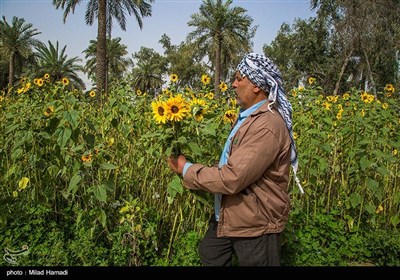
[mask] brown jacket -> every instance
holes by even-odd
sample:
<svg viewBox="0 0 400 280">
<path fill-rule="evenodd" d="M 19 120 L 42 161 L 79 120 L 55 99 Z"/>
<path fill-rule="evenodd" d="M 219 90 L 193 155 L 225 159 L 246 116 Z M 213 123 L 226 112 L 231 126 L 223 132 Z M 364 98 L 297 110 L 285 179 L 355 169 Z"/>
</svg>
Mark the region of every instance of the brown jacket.
<svg viewBox="0 0 400 280">
<path fill-rule="evenodd" d="M 254 237 L 269 233 L 277 233 L 283 231 L 288 219 L 290 208 L 290 199 L 288 195 L 288 185 L 289 181 L 291 142 L 288 130 L 283 120 L 277 110 L 268 111 L 267 101 L 244 121 L 233 138 L 228 163 L 221 168 L 215 167 L 207 167 L 201 164 L 194 164 L 187 169 L 183 180 L 185 187 L 195 190 L 204 190 L 209 192 L 222 194 L 221 206 L 217 232 L 219 237 Z"/>
</svg>

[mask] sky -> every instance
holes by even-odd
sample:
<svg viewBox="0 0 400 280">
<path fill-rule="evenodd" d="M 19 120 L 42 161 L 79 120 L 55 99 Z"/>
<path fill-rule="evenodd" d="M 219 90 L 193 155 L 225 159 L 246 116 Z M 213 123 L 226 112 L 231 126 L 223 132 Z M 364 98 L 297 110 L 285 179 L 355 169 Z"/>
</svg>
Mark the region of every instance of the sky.
<svg viewBox="0 0 400 280">
<path fill-rule="evenodd" d="M 60 50 L 65 46 L 68 58 L 77 57 L 81 58 L 84 66 L 84 57 L 82 53 L 89 45 L 89 41 L 97 39 L 97 21 L 91 26 L 85 24 L 85 16 L 87 1 L 83 0 L 76 8 L 74 13 L 69 14 L 64 24 L 63 19 L 63 10 L 55 8 L 51 0 L 0 0 L 0 9 L 1 21 L 5 17 L 10 25 L 13 17 L 24 18 L 26 23 L 32 24 L 41 34 L 35 37 L 47 45 L 49 40 L 54 46 L 58 40 Z M 152 16 L 143 18 L 143 27 L 141 31 L 135 17 L 127 15 L 127 22 L 126 31 L 121 30 L 117 22 L 113 21 L 112 38 L 120 37 L 122 44 L 126 45 L 130 59 L 132 54 L 139 51 L 142 46 L 153 49 L 163 55 L 164 51 L 159 41 L 164 33 L 170 38 L 173 45 L 178 45 L 185 40 L 188 33 L 194 30 L 194 27 L 187 26 L 192 14 L 198 13 L 203 0 L 155 0 L 152 4 Z M 295 19 L 307 19 L 315 16 L 315 12 L 310 10 L 310 0 L 234 0 L 230 7 L 239 6 L 247 10 L 246 14 L 253 18 L 253 25 L 259 25 L 253 41 L 253 52 L 262 53 L 263 44 L 270 44 L 274 39 L 283 23 L 292 24 Z"/>
</svg>

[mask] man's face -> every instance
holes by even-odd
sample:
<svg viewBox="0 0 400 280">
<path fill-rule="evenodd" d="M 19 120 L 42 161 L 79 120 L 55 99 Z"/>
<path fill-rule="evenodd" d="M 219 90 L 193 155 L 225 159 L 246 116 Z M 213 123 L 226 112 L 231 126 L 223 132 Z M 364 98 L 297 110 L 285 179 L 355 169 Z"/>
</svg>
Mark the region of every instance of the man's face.
<svg viewBox="0 0 400 280">
<path fill-rule="evenodd" d="M 258 94 L 256 94 L 259 90 L 259 88 L 252 83 L 247 77 L 242 77 L 238 70 L 235 74 L 235 79 L 232 85 L 236 93 L 237 104 L 243 109 L 247 109 L 258 102 Z"/>
</svg>

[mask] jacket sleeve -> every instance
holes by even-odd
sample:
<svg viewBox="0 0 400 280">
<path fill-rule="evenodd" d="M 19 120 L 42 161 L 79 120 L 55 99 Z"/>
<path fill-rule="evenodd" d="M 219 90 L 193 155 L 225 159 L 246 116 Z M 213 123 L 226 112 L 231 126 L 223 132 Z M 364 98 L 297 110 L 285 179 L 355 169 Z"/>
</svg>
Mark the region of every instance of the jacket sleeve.
<svg viewBox="0 0 400 280">
<path fill-rule="evenodd" d="M 251 128 L 243 135 L 242 139 L 238 139 L 239 143 L 234 146 L 228 160 L 228 163 L 221 168 L 215 167 L 209 167 L 199 164 L 194 164 L 188 168 L 183 181 L 186 188 L 197 190 L 204 190 L 213 193 L 232 195 L 237 193 L 256 181 L 263 175 L 265 171 L 276 159 L 282 151 L 282 144 L 279 136 L 274 133 L 267 127 L 257 129 Z"/>
</svg>

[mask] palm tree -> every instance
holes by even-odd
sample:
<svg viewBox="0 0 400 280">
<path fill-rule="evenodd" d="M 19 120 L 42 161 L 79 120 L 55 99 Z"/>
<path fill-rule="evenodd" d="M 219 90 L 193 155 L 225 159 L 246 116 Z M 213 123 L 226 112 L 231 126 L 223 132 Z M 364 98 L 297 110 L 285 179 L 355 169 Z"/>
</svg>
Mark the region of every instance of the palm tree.
<svg viewBox="0 0 400 280">
<path fill-rule="evenodd" d="M 220 0 L 204 0 L 202 4 L 199 8 L 200 12 L 192 15 L 187 25 L 197 27 L 194 31 L 190 32 L 187 36 L 188 41 L 194 40 L 198 48 L 199 52 L 208 57 L 212 62 L 214 70 L 214 90 L 217 97 L 219 92 L 219 84 L 221 80 L 222 66 L 222 61 L 224 61 L 228 67 L 238 55 L 251 50 L 252 44 L 252 39 L 258 26 L 251 27 L 253 19 L 245 14 L 246 10 L 240 7 L 229 7 L 234 0 L 228 0 L 224 3 Z"/>
<path fill-rule="evenodd" d="M 155 65 L 147 61 L 143 61 L 138 63 L 136 68 L 134 68 L 132 72 L 133 78 L 132 77 L 133 84 L 133 88 L 137 90 L 141 90 L 145 92 L 148 92 L 153 95 L 156 95 L 157 91 L 161 90 L 163 82 L 162 80 L 162 76 L 159 72 Z"/>
<path fill-rule="evenodd" d="M 135 66 L 132 70 L 132 87 L 136 90 L 140 90 L 146 92 L 155 96 L 158 93 L 156 92 L 161 90 L 163 83 L 162 77 L 165 72 L 167 68 L 167 60 L 162 56 L 153 50 L 148 48 L 142 47 L 139 52 L 138 52 L 133 55 L 133 59 L 137 62 Z"/>
<path fill-rule="evenodd" d="M 132 60 L 124 56 L 128 55 L 127 46 L 121 43 L 121 37 L 111 39 L 107 39 L 107 74 L 108 80 L 121 79 L 128 70 L 128 66 L 132 65 Z M 95 80 L 96 66 L 96 60 L 97 40 L 90 40 L 89 47 L 82 52 L 85 54 L 85 59 L 87 59 L 85 67 L 85 71 L 88 75 L 91 80 Z"/>
<path fill-rule="evenodd" d="M 37 77 L 41 77 L 46 73 L 50 75 L 50 79 L 54 82 L 62 80 L 64 78 L 68 78 L 70 82 L 70 88 L 85 89 L 85 85 L 83 81 L 79 76 L 77 72 L 79 71 L 83 71 L 83 67 L 77 63 L 82 61 L 79 57 L 68 58 L 66 54 L 65 55 L 66 47 L 65 45 L 60 51 L 59 46 L 59 42 L 57 41 L 55 46 L 48 40 L 48 46 L 42 45 L 36 48 L 37 52 L 36 56 L 37 58 L 37 65 L 35 69 L 35 73 Z"/>
<path fill-rule="evenodd" d="M 96 84 L 98 92 L 106 92 L 107 81 L 107 52 L 107 32 L 109 38 L 111 37 L 112 23 L 112 19 L 115 18 L 118 22 L 122 30 L 126 31 L 126 12 L 131 16 L 132 12 L 135 16 L 141 30 L 143 26 L 142 17 L 151 16 L 151 4 L 155 0 L 108 0 L 88 0 L 87 4 L 87 8 L 85 16 L 86 24 L 92 25 L 96 16 L 98 20 L 97 49 L 96 56 L 97 57 L 96 70 Z M 53 0 L 53 5 L 55 5 L 57 9 L 61 7 L 64 11 L 64 15 L 63 19 L 65 23 L 67 17 L 70 12 L 74 13 L 75 8 L 82 0 Z"/>
<path fill-rule="evenodd" d="M 2 48 L 0 48 L 0 90 L 7 87 L 8 81 L 8 77 L 9 65 L 8 65 L 6 57 Z"/>
<path fill-rule="evenodd" d="M 8 74 L 8 84 L 10 88 L 13 84 L 15 72 L 15 67 L 16 61 L 23 61 L 31 56 L 33 52 L 33 47 L 43 44 L 38 40 L 32 37 L 42 33 L 33 28 L 33 24 L 25 23 L 24 19 L 13 16 L 11 26 L 7 21 L 4 15 L 3 19 L 0 23 L 0 45 L 1 53 L 4 54 L 9 65 Z"/>
</svg>

